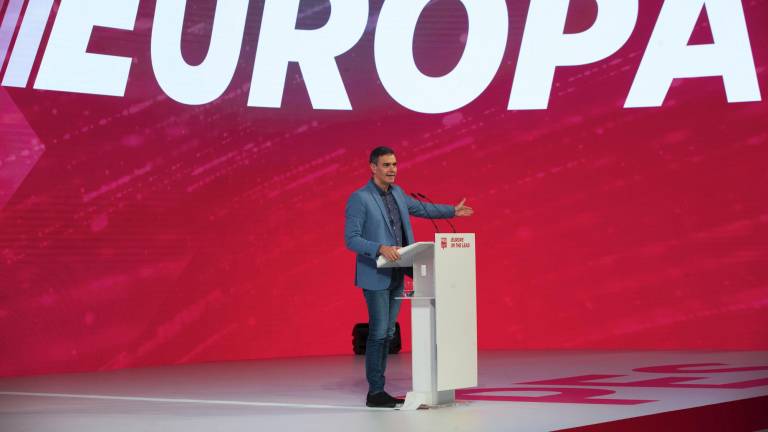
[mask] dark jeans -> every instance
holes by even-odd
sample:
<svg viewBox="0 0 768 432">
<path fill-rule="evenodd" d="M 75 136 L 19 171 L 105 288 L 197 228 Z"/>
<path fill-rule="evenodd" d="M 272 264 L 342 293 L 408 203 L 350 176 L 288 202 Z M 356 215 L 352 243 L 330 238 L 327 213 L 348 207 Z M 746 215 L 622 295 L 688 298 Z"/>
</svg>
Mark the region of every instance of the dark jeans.
<svg viewBox="0 0 768 432">
<path fill-rule="evenodd" d="M 402 300 L 394 298 L 403 296 L 403 285 L 400 284 L 399 288 L 382 290 L 363 290 L 367 305 L 369 318 L 369 330 L 366 348 L 366 357 L 365 361 L 366 371 L 366 376 L 369 386 L 369 393 L 376 393 L 384 390 L 386 363 L 390 342 L 394 334 L 397 317 Z"/>
</svg>

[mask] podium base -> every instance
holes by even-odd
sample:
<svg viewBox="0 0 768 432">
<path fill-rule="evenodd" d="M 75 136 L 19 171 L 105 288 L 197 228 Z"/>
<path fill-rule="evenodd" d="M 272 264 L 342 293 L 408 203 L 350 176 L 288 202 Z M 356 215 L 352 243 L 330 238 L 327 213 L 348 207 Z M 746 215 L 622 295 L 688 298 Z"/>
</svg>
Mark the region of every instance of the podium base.
<svg viewBox="0 0 768 432">
<path fill-rule="evenodd" d="M 419 392 L 413 391 L 406 394 L 405 402 L 400 409 L 403 410 L 412 410 L 433 408 L 449 406 L 455 403 L 455 390 L 446 390 L 448 391 L 424 392 Z"/>
<path fill-rule="evenodd" d="M 405 401 L 400 410 L 413 410 L 422 409 L 426 408 L 426 398 L 423 393 L 415 392 L 408 392 L 406 395 Z"/>
</svg>

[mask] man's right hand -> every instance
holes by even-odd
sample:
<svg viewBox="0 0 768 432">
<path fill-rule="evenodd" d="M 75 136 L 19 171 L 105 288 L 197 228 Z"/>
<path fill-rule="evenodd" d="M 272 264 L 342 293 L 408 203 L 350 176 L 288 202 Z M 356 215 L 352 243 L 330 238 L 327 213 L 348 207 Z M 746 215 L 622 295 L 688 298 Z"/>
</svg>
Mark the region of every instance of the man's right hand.
<svg viewBox="0 0 768 432">
<path fill-rule="evenodd" d="M 393 246 L 381 245 L 379 249 L 379 253 L 383 256 L 389 261 L 396 261 L 400 259 L 400 255 L 397 247 Z"/>
</svg>

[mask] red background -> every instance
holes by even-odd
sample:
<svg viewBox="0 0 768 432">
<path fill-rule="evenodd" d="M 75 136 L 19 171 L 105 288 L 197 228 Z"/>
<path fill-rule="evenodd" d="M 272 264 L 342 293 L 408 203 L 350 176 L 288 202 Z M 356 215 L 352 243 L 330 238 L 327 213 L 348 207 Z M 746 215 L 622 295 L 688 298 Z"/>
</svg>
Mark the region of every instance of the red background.
<svg viewBox="0 0 768 432">
<path fill-rule="evenodd" d="M 397 182 L 408 191 L 425 192 L 438 202 L 455 203 L 465 196 L 477 215 L 453 221 L 461 232 L 477 232 L 479 345 L 481 349 L 768 349 L 768 200 L 766 102 L 727 104 L 721 78 L 676 79 L 662 108 L 622 109 L 660 9 L 661 0 L 641 1 L 638 23 L 628 43 L 612 57 L 588 66 L 558 68 L 548 111 L 506 111 L 528 3 L 509 1 L 510 33 L 503 65 L 483 96 L 456 112 L 440 115 L 417 114 L 397 105 L 378 82 L 373 59 L 373 27 L 338 62 L 354 111 L 313 111 L 298 66 L 290 65 L 282 110 L 246 107 L 263 2 L 251 2 L 240 64 L 230 88 L 217 102 L 193 108 L 166 98 L 154 79 L 149 54 L 154 1 L 143 0 L 134 31 L 95 29 L 89 51 L 135 58 L 124 98 L 2 88 L 0 96 L 0 375 L 96 370 L 148 365 L 288 356 L 351 354 L 351 326 L 366 319 L 363 297 L 353 285 L 354 255 L 343 245 L 343 209 L 348 195 L 368 179 L 367 154 L 376 145 L 394 146 L 401 166 Z M 434 1 L 422 16 L 413 48 L 421 69 L 432 76 L 448 73 L 461 55 L 467 15 L 457 0 Z M 215 0 L 189 0 L 182 51 L 192 65 L 206 56 Z M 743 2 L 762 95 L 768 95 L 768 3 Z M 566 29 L 575 33 L 590 28 L 597 10 L 593 0 L 573 0 Z M 330 12 L 323 1 L 305 1 L 298 25 L 304 29 L 322 27 Z M 414 220 L 417 240 L 430 240 L 434 231 L 428 220 Z M 690 43 L 712 42 L 704 14 Z M 408 347 L 410 317 L 405 306 L 401 318 Z M 372 21 L 382 5 L 379 0 L 371 2 Z"/>
</svg>

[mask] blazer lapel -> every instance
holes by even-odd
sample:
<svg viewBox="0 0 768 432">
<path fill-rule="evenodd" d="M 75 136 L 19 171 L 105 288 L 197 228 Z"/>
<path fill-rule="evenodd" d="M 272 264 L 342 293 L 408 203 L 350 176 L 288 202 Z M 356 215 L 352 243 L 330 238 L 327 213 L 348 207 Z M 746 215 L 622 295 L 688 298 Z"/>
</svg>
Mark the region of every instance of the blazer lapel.
<svg viewBox="0 0 768 432">
<path fill-rule="evenodd" d="M 401 217 L 401 222 L 403 226 L 406 237 L 403 240 L 405 244 L 402 246 L 406 246 L 414 242 L 409 237 L 411 232 L 410 223 L 410 219 L 407 204 L 404 197 L 404 193 L 400 191 L 393 186 L 392 192 L 396 202 L 398 206 Z"/>
</svg>

